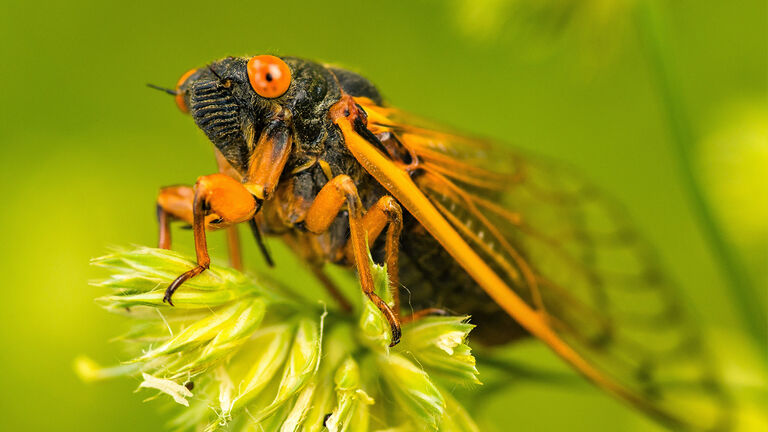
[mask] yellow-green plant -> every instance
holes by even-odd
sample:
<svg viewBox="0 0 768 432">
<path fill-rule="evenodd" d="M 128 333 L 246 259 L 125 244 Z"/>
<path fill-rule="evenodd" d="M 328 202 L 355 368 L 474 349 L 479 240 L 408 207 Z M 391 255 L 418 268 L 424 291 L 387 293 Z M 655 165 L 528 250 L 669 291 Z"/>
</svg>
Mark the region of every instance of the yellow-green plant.
<svg viewBox="0 0 768 432">
<path fill-rule="evenodd" d="M 94 260 L 93 264 L 110 270 L 110 276 L 94 283 L 112 291 L 97 301 L 108 310 L 132 318 L 131 329 L 120 337 L 130 355 L 122 365 L 104 369 L 85 357 L 75 363 L 80 376 L 87 380 L 126 376 L 140 377 L 139 388 L 177 404 L 179 413 L 169 423 L 173 430 L 199 430 L 362 431 L 375 429 L 469 431 L 478 430 L 470 416 L 445 389 L 455 385 L 479 384 L 474 358 L 465 342 L 472 327 L 465 317 L 430 317 L 405 325 L 402 343 L 389 349 L 389 328 L 378 311 L 361 293 L 355 315 L 329 311 L 324 304 L 304 301 L 276 282 L 249 277 L 235 270 L 218 266 L 189 281 L 174 297 L 175 308 L 162 302 L 164 289 L 173 278 L 194 263 L 176 252 L 147 248 L 120 251 Z M 391 302 L 385 268 L 371 263 L 379 295 Z"/>
</svg>

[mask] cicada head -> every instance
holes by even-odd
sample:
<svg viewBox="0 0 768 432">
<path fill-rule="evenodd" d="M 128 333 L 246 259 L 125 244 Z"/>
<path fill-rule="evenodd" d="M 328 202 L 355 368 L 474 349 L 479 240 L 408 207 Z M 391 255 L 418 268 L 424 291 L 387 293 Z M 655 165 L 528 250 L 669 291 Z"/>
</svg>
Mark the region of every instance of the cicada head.
<svg viewBox="0 0 768 432">
<path fill-rule="evenodd" d="M 291 124 L 293 130 L 300 134 L 312 135 L 311 129 L 322 117 L 329 104 L 338 99 L 340 93 L 337 88 L 332 76 L 320 65 L 304 60 L 288 57 L 282 58 L 269 55 L 250 57 L 230 57 L 214 62 L 207 66 L 187 72 L 180 79 L 176 88 L 176 102 L 181 110 L 190 114 L 198 125 L 232 165 L 241 172 L 246 171 L 249 158 L 262 131 L 269 122 L 279 119 Z"/>
</svg>

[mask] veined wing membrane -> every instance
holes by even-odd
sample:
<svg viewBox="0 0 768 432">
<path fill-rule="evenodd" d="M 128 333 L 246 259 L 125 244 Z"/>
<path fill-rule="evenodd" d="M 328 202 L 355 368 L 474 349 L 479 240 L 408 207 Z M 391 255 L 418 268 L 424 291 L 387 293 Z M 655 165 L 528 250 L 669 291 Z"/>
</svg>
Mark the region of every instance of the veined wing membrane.
<svg viewBox="0 0 768 432">
<path fill-rule="evenodd" d="M 637 234 L 619 206 L 569 169 L 520 154 L 496 150 L 488 143 L 420 126 L 412 119 L 393 109 L 380 107 L 360 101 L 369 116 L 368 129 L 419 157 L 419 165 L 413 177 L 418 187 L 456 231 L 511 289 L 544 319 L 560 338 L 606 378 L 632 394 L 627 400 L 677 426 L 705 430 L 725 430 L 729 422 L 728 400 L 720 387 L 695 324 L 686 313 L 673 284 L 667 279 L 650 249 Z"/>
</svg>

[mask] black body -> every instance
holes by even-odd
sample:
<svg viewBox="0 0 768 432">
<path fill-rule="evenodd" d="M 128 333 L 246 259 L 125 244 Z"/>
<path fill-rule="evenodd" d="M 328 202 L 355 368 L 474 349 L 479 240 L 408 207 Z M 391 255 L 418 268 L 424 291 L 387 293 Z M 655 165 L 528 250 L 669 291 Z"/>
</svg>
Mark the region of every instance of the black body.
<svg viewBox="0 0 768 432">
<path fill-rule="evenodd" d="M 249 157 L 260 135 L 274 122 L 285 123 L 293 135 L 293 148 L 281 178 L 281 183 L 291 179 L 296 197 L 310 203 L 329 179 L 316 161 L 322 160 L 328 163 L 334 176 L 341 174 L 349 175 L 356 183 L 363 205 L 368 208 L 387 192 L 363 168 L 345 147 L 342 134 L 329 117 L 328 109 L 341 99 L 342 92 L 357 97 L 366 97 L 378 104 L 382 103 L 381 95 L 372 83 L 356 73 L 292 57 L 281 57 L 291 69 L 292 82 L 286 93 L 274 99 L 262 98 L 250 86 L 246 70 L 247 57 L 229 57 L 198 70 L 181 85 L 186 104 L 195 121 L 234 168 L 243 175 L 248 168 Z M 455 313 L 472 315 L 473 321 L 483 323 L 473 334 L 475 338 L 488 343 L 501 343 L 524 334 L 519 326 L 493 302 L 490 298 L 430 235 L 425 232 L 415 219 L 406 213 L 400 253 L 401 284 L 407 291 L 400 290 L 404 313 L 429 307 L 439 307 Z M 342 211 L 329 230 L 327 253 L 326 257 L 311 257 L 315 260 L 335 261 L 349 234 L 347 215 Z M 303 234 L 299 220 L 292 226 L 267 225 L 261 228 L 268 234 Z M 383 242 L 381 238 L 372 248 L 374 259 L 383 260 Z"/>
</svg>

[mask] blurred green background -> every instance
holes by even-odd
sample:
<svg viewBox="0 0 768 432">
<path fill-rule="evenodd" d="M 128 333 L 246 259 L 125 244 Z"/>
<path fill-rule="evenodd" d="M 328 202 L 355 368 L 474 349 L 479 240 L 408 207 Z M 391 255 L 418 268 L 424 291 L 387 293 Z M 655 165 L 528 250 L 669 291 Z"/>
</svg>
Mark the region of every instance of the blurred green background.
<svg viewBox="0 0 768 432">
<path fill-rule="evenodd" d="M 159 186 L 189 182 L 216 169 L 209 143 L 169 97 L 145 87 L 146 82 L 172 87 L 182 72 L 223 56 L 265 53 L 290 54 L 344 65 L 372 79 L 391 104 L 464 130 L 569 161 L 626 204 L 641 230 L 654 244 L 713 338 L 729 341 L 727 357 L 745 374 L 756 359 L 726 279 L 700 228 L 676 162 L 665 110 L 635 19 L 639 1 L 518 1 L 486 0 L 355 2 L 112 2 L 77 0 L 65 2 L 4 2 L 0 19 L 0 78 L 0 174 L 4 188 L 0 223 L 3 233 L 0 321 L 0 430 L 162 430 L 166 418 L 156 403 L 141 403 L 146 394 L 132 394 L 137 384 L 126 380 L 94 384 L 81 383 L 71 368 L 75 356 L 85 353 L 106 364 L 121 361 L 119 346 L 107 342 L 121 330 L 122 318 L 109 315 L 92 302 L 102 291 L 87 282 L 100 274 L 87 263 L 113 245 L 155 245 L 154 199 Z M 683 102 L 694 133 L 695 172 L 753 286 L 765 291 L 768 280 L 768 195 L 765 189 L 768 170 L 766 86 L 766 1 L 683 0 L 664 4 L 659 14 L 668 27 L 664 45 L 678 79 L 673 83 Z M 498 424 L 497 430 L 656 430 L 656 426 L 596 390 L 522 382 L 494 398 L 476 417 L 482 422 Z M 278 274 L 292 268 L 294 260 L 273 240 Z M 176 230 L 175 248 L 191 252 L 191 235 Z M 251 242 L 245 241 L 249 266 L 264 269 Z M 225 256 L 222 235 L 211 235 L 214 258 Z M 551 361 L 545 350 L 533 350 L 533 361 Z M 304 275 L 294 283 L 309 287 L 314 283 Z M 748 374 L 750 384 L 761 384 Z"/>
</svg>

